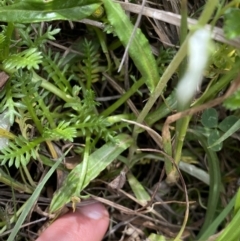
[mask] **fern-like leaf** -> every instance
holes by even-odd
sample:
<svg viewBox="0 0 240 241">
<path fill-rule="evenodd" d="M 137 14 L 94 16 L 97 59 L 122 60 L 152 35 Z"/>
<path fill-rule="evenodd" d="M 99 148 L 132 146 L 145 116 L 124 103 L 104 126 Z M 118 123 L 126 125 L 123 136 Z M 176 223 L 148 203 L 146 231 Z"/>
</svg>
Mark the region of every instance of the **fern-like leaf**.
<svg viewBox="0 0 240 241">
<path fill-rule="evenodd" d="M 14 123 L 15 116 L 21 117 L 19 113 L 18 113 L 16 109 L 18 108 L 22 109 L 26 109 L 26 106 L 20 101 L 18 100 L 24 97 L 24 95 L 20 90 L 21 83 L 20 82 L 15 80 L 13 76 L 6 84 L 4 89 L 2 93 L 3 93 L 2 99 L 0 105 L 0 110 L 1 112 L 5 111 L 7 117 L 9 118 L 11 125 Z"/>
<path fill-rule="evenodd" d="M 0 33 L 0 49 L 2 49 L 2 44 L 3 44 L 5 39 L 5 35 L 2 33 Z"/>
<path fill-rule="evenodd" d="M 17 169 L 21 165 L 27 165 L 31 157 L 36 159 L 37 157 L 37 152 L 36 147 L 45 139 L 41 138 L 35 139 L 36 140 L 30 142 L 23 138 L 23 137 L 19 137 L 15 139 L 15 142 L 9 142 L 8 146 L 1 150 L 0 160 L 2 165 L 6 164 L 8 161 L 8 165 L 9 167 L 14 164 Z"/>
<path fill-rule="evenodd" d="M 73 142 L 73 138 L 75 138 L 77 133 L 77 131 L 75 127 L 70 126 L 70 124 L 71 123 L 62 121 L 58 124 L 57 128 L 51 130 L 51 129 L 46 128 L 44 131 L 43 135 L 46 139 L 57 140 L 61 139 L 63 140 L 67 140 Z"/>
<path fill-rule="evenodd" d="M 14 24 L 9 22 L 7 26 L 2 26 L 3 30 L 1 34 L 2 36 L 1 35 L 0 52 L 0 61 L 2 61 L 6 59 L 9 55 L 10 46 L 11 42 L 11 38 L 14 28 Z"/>
<path fill-rule="evenodd" d="M 99 66 L 100 56 L 96 47 L 92 42 L 85 39 L 85 41 L 83 45 L 83 49 L 85 56 L 80 67 L 80 77 L 83 81 L 87 81 L 87 85 L 88 89 L 90 89 L 91 83 L 97 82 L 98 81 L 100 77 L 99 76 L 100 68 Z"/>
<path fill-rule="evenodd" d="M 74 109 L 77 113 L 69 112 L 72 114 L 69 114 L 71 126 L 77 129 L 78 135 L 79 136 L 85 136 L 87 132 L 93 134 L 97 136 L 100 136 L 107 141 L 109 140 L 113 140 L 114 132 L 107 130 L 110 125 L 110 124 L 105 117 L 97 115 L 96 110 L 96 106 L 100 105 L 99 104 L 99 103 L 95 101 L 95 93 L 91 90 L 86 90 L 83 98 L 80 103 L 79 103 L 75 97 L 76 102 L 70 102 L 65 104 L 64 107 L 66 108 L 70 108 Z M 76 91 L 81 89 L 75 87 Z"/>
<path fill-rule="evenodd" d="M 52 30 L 52 26 L 51 25 L 49 26 L 44 34 L 40 33 L 42 32 L 42 27 L 40 24 L 39 27 L 38 34 L 36 36 L 34 40 L 34 44 L 33 45 L 34 47 L 38 47 L 44 44 L 49 40 L 55 40 L 54 34 L 55 35 L 60 32 L 61 28 L 55 29 Z"/>
<path fill-rule="evenodd" d="M 11 55 L 6 59 L 3 62 L 4 69 L 9 71 L 11 72 L 14 70 L 24 68 L 26 67 L 29 70 L 33 68 L 35 69 L 39 69 L 39 65 L 42 61 L 42 57 L 41 52 L 39 52 L 38 53 L 37 48 L 30 48 L 19 53 Z"/>
<path fill-rule="evenodd" d="M 48 55 L 44 54 L 44 60 L 42 63 L 43 66 L 45 71 L 48 73 L 48 78 L 50 78 L 54 80 L 55 85 L 59 87 L 62 91 L 70 93 L 72 88 L 69 82 L 65 76 L 64 73 L 68 67 L 67 65 L 64 69 L 61 69 L 60 67 L 62 60 L 62 56 L 60 56 L 60 53 L 56 53 L 53 57 L 51 51 L 52 50 L 49 50 Z"/>
<path fill-rule="evenodd" d="M 42 48 L 45 43 L 49 40 L 55 40 L 54 35 L 55 35 L 60 32 L 60 29 L 53 29 L 52 31 L 52 26 L 50 26 L 47 28 L 45 33 L 43 32 L 43 28 L 41 24 L 35 24 L 33 29 L 32 25 L 16 24 L 15 25 L 18 30 L 18 33 L 21 40 L 22 41 L 18 41 L 17 46 L 20 47 L 24 46 L 30 48 L 37 48 L 41 47 Z"/>
</svg>

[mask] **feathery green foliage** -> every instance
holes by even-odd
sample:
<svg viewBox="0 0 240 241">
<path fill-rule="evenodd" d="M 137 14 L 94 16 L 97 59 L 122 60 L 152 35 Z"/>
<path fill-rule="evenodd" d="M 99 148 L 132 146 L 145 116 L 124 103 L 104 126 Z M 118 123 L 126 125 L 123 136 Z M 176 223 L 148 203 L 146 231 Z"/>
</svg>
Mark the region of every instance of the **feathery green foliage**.
<svg viewBox="0 0 240 241">
<path fill-rule="evenodd" d="M 190 52 L 196 60 L 195 65 L 188 68 L 190 61 L 186 58 L 188 42 L 192 34 L 207 24 L 211 24 L 211 32 L 218 20 L 223 21 L 225 35 L 230 39 L 240 35 L 237 22 L 239 14 L 238 1 L 227 1 L 207 0 L 197 24 L 189 30 L 189 36 L 183 36 L 180 45 L 178 41 L 178 32 L 187 35 L 187 29 L 178 29 L 157 19 L 162 14 L 168 15 L 172 6 L 178 7 L 180 2 L 187 22 L 187 8 L 193 4 L 189 1 L 153 1 L 155 5 L 149 5 L 147 9 L 143 7 L 143 15 L 153 13 L 152 18 L 143 17 L 129 46 L 129 41 L 135 28 L 136 18 L 135 11 L 140 11 L 139 5 L 109 0 L 74 0 L 70 1 L 58 0 L 47 1 L 37 0 L 2 0 L 0 6 L 0 177 L 5 189 L 13 194 L 10 204 L 14 206 L 14 212 L 9 212 L 9 218 L 0 221 L 0 236 L 6 231 L 16 225 L 8 240 L 21 240 L 20 228 L 29 211 L 40 195 L 44 197 L 49 188 L 55 188 L 50 207 L 50 213 L 55 214 L 67 203 L 85 192 L 102 197 L 112 196 L 112 191 L 104 186 L 107 181 L 111 182 L 109 186 L 116 188 L 115 192 L 120 194 L 119 203 L 133 209 L 140 208 L 155 221 L 156 227 L 143 227 L 139 239 L 168 239 L 171 233 L 175 241 L 183 239 L 184 229 L 190 240 L 207 240 L 218 228 L 227 227 L 219 240 L 228 240 L 232 232 L 238 238 L 239 209 L 239 196 L 235 201 L 232 197 L 237 190 L 239 171 L 236 160 L 239 154 L 238 131 L 240 126 L 239 115 L 239 90 L 223 102 L 225 109 L 221 106 L 224 94 L 238 74 L 240 68 L 238 41 L 213 44 L 211 54 L 206 71 L 201 72 L 204 77 L 196 92 L 196 85 L 192 90 L 191 99 L 183 109 L 177 106 L 185 96 L 190 86 L 201 74 L 193 74 L 201 56 L 194 56 L 195 50 L 203 43 L 197 39 Z M 192 73 L 190 80 L 182 89 L 177 104 L 175 91 L 180 75 L 184 77 L 184 69 Z M 163 219 L 165 223 L 182 223 L 182 227 L 169 230 L 155 230 Z M 185 172 L 180 184 L 182 189 L 175 185 L 168 185 L 167 181 L 177 182 L 182 175 L 178 169 Z M 118 71 L 126 46 L 130 47 L 122 69 Z M 160 172 L 166 172 L 169 178 L 158 183 Z M 236 201 L 233 219 L 229 222 L 231 216 L 226 217 Z M 126 196 L 122 198 L 120 188 L 132 196 L 129 202 Z M 57 167 L 58 171 L 49 184 L 47 180 Z M 196 230 L 188 232 L 185 225 L 192 226 L 193 222 Z M 133 13 L 127 15 L 125 9 L 132 6 Z M 7 127 L 3 127 L 3 115 L 7 118 Z M 26 202 L 24 194 L 34 194 Z M 230 200 L 231 205 L 226 210 L 222 208 Z M 80 22 L 83 18 L 89 18 L 88 24 Z M 212 110 L 214 102 L 220 98 L 221 100 Z M 168 167 L 158 163 L 160 161 L 168 162 Z M 5 81 L 1 82 L 1 76 L 10 77 Z M 157 205 L 162 198 L 160 213 Z M 15 201 L 13 195 L 21 193 Z M 204 226 L 200 221 L 205 215 Z M 197 5 L 205 1 L 193 1 Z M 102 180 L 91 183 L 97 177 Z M 17 201 L 25 201 L 21 207 Z M 123 234 L 117 231 L 115 238 Z M 153 234 L 161 232 L 161 236 Z M 167 12 L 161 12 L 167 7 Z M 148 207 L 148 202 L 154 205 Z M 135 223 L 129 223 L 134 227 Z"/>
</svg>

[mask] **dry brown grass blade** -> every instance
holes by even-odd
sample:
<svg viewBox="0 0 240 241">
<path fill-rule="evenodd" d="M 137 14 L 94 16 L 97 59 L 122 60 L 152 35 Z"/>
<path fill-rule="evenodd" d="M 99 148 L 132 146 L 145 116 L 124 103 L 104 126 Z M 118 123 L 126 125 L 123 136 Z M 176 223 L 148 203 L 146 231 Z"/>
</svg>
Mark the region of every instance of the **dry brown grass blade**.
<svg viewBox="0 0 240 241">
<path fill-rule="evenodd" d="M 142 13 L 144 15 L 153 18 L 153 19 L 157 19 L 162 21 L 176 26 L 180 26 L 181 16 L 178 14 L 173 13 L 147 7 L 144 7 Z M 232 40 L 228 40 L 224 37 L 224 33 L 222 29 L 218 27 L 214 27 L 212 30 L 212 38 L 220 42 L 228 44 L 238 48 L 240 47 L 240 38 L 236 38 Z M 141 11 L 141 7 L 140 5 L 115 1 L 119 3 L 120 3 L 122 7 L 126 10 L 137 14 Z M 190 27 L 197 24 L 197 20 L 190 18 L 188 18 L 188 22 L 189 26 Z M 212 27 L 209 25 L 205 26 L 210 29 Z"/>
</svg>

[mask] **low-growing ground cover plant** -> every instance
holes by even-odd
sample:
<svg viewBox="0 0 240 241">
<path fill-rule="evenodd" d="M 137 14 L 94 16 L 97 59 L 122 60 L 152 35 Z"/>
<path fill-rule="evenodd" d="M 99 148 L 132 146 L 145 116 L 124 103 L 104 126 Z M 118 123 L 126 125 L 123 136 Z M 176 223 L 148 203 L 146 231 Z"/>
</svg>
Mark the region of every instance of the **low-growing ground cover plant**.
<svg viewBox="0 0 240 241">
<path fill-rule="evenodd" d="M 109 207 L 111 224 L 105 240 L 163 240 L 239 240 L 239 196 L 238 187 L 239 169 L 238 165 L 239 147 L 239 66 L 240 29 L 238 22 L 240 13 L 238 1 L 172 1 L 134 2 L 128 3 L 109 0 L 97 0 L 67 1 L 59 0 L 43 1 L 37 0 L 9 1 L 0 1 L 0 20 L 1 24 L 0 39 L 0 179 L 0 236 L 2 240 L 34 240 L 47 219 L 51 222 L 57 218 L 66 206 L 73 210 L 79 205 L 93 199 L 103 202 Z M 34 221 L 34 225 L 27 227 L 29 221 Z"/>
</svg>

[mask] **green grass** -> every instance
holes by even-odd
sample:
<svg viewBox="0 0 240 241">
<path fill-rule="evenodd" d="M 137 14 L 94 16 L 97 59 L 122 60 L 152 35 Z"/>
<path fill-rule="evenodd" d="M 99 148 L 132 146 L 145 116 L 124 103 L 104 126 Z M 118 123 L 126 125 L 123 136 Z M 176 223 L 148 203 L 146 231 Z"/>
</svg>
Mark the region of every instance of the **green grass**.
<svg viewBox="0 0 240 241">
<path fill-rule="evenodd" d="M 149 4 L 147 13 L 143 8 L 143 14 L 151 17 L 154 11 L 155 21 L 143 17 L 134 35 L 137 14 L 126 15 L 124 8 L 133 12 L 139 10 L 138 5 L 117 3 L 110 0 L 99 0 L 68 1 L 53 1 L 44 3 L 40 1 L 5 1 L 0 2 L 0 20 L 2 24 L 0 31 L 0 178 L 1 187 L 0 198 L 0 240 L 31 240 L 21 234 L 31 235 L 31 239 L 37 238 L 36 232 L 44 224 L 41 219 L 46 208 L 50 218 L 57 218 L 62 208 L 74 199 L 98 196 L 107 203 L 107 199 L 119 204 L 119 208 L 109 209 L 111 220 L 110 228 L 115 230 L 114 237 L 121 240 L 122 229 L 114 229 L 114 225 L 130 215 L 128 211 L 142 208 L 147 211 L 141 214 L 141 225 L 133 220 L 130 226 L 142 229 L 141 240 L 219 240 L 239 241 L 239 196 L 238 187 L 239 167 L 238 163 L 239 149 L 238 133 L 239 127 L 239 66 L 239 45 L 234 38 L 240 35 L 240 29 L 237 23 L 240 16 L 238 1 L 192 1 L 196 4 L 183 1 L 181 5 L 163 1 L 154 5 Z M 221 42 L 208 39 L 212 31 L 220 31 L 219 26 L 223 29 Z M 181 27 L 165 25 L 160 21 L 181 25 L 175 15 L 168 14 L 170 8 L 172 12 L 182 14 Z M 187 16 L 196 19 L 196 24 L 187 28 Z M 122 67 L 118 70 L 126 47 L 129 53 Z M 22 225 L 30 221 L 37 222 L 30 227 L 31 233 Z M 36 201 L 42 211 L 30 212 Z M 209 32 L 203 29 L 209 23 Z M 164 10 L 163 15 L 159 14 L 158 10 Z M 72 203 L 73 207 L 82 203 Z M 145 226 L 145 221 L 152 223 Z M 110 235 L 106 240 L 113 240 Z M 107 183 L 114 189 L 108 188 Z"/>
</svg>

